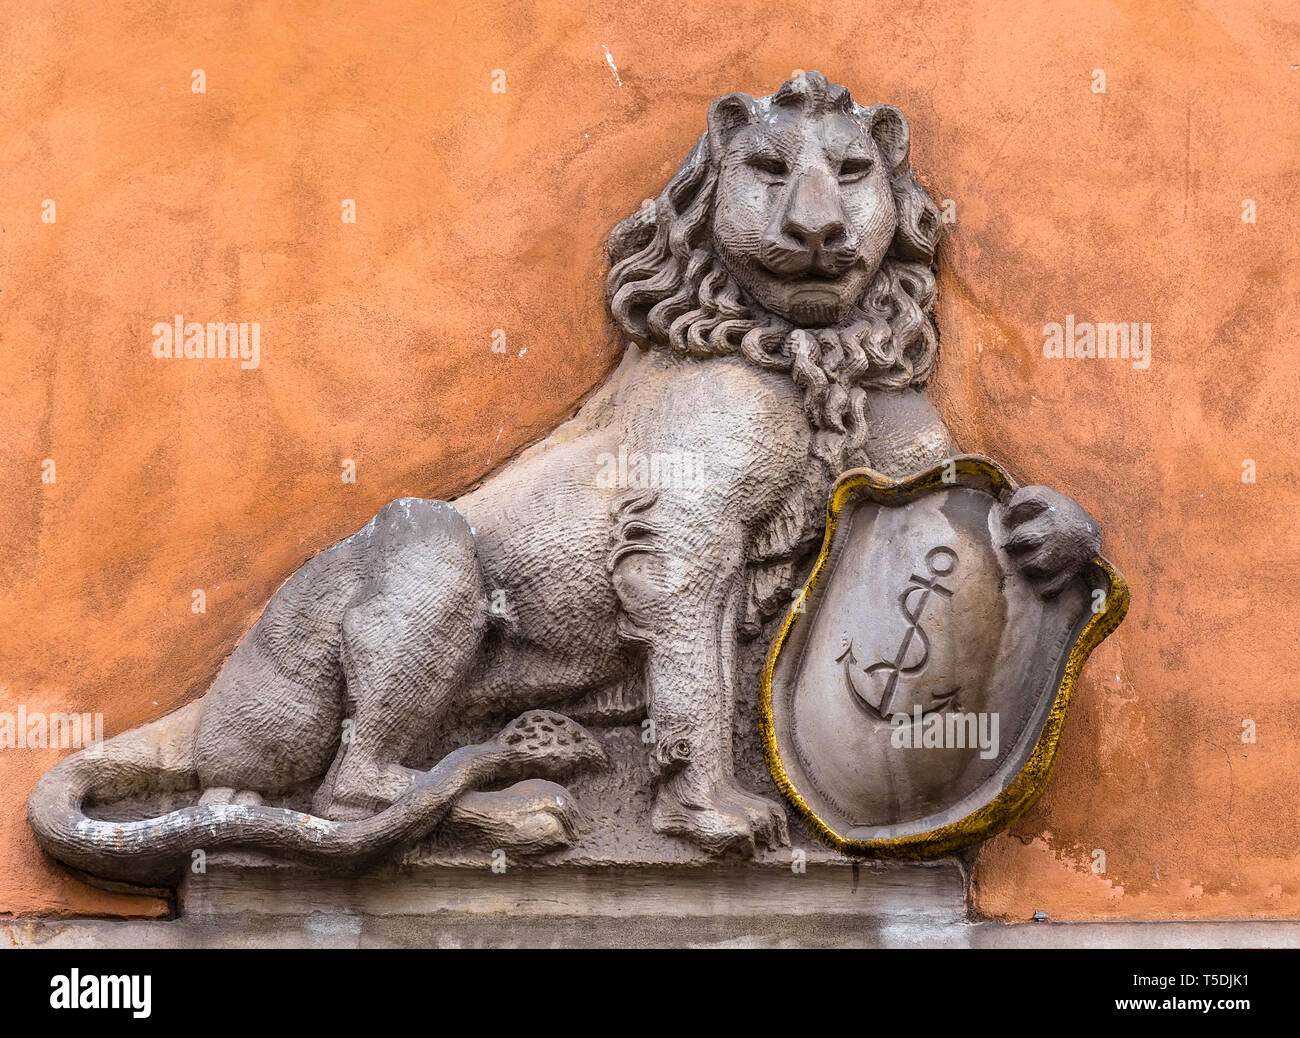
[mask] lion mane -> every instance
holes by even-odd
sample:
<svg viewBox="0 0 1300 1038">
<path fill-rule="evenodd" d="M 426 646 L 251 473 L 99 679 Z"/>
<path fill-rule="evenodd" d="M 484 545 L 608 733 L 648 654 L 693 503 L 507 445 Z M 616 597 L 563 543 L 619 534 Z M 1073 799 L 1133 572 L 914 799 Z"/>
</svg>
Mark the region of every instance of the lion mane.
<svg viewBox="0 0 1300 1038">
<path fill-rule="evenodd" d="M 810 117 L 832 110 L 848 114 L 869 132 L 887 133 L 890 154 L 901 155 L 889 176 L 897 217 L 890 248 L 866 290 L 836 326 L 801 328 L 774 314 L 749 297 L 715 252 L 711 231 L 721 157 L 712 153 L 708 132 L 702 135 L 662 192 L 616 226 L 609 238 L 608 296 L 615 324 L 636 345 L 697 359 L 738 354 L 761 369 L 786 372 L 803 393 L 805 414 L 814 433 L 810 453 L 820 464 L 810 468 L 806 483 L 777 507 L 759 535 L 756 564 L 751 571 L 742 630 L 749 635 L 784 602 L 795 582 L 800 559 L 819 538 L 827 487 L 844 469 L 867 463 L 866 393 L 870 390 L 924 386 L 937 360 L 938 334 L 933 318 L 936 254 L 942 226 L 939 209 L 914 176 L 910 162 L 907 125 L 895 108 L 856 105 L 847 89 L 812 70 L 783 84 L 775 94 L 757 100 L 759 112 L 786 105 Z"/>
<path fill-rule="evenodd" d="M 897 212 L 895 231 L 888 253 L 866 290 L 837 325 L 814 329 L 799 328 L 755 303 L 728 271 L 712 245 L 711 228 L 721 157 L 711 153 L 708 133 L 703 134 L 663 191 L 618 225 L 610 235 L 608 289 L 613 318 L 626 337 L 643 348 L 657 348 L 693 358 L 738 354 L 762 369 L 786 371 L 805 394 L 805 410 L 827 463 L 842 469 L 866 441 L 865 391 L 925 385 L 937 358 L 938 336 L 933 317 L 935 256 L 943 225 L 938 208 L 914 177 L 907 150 L 907 124 L 889 119 L 889 131 L 902 141 L 902 158 L 891 172 L 891 188 Z M 761 112 L 780 105 L 800 109 L 809 117 L 833 110 L 844 112 L 869 129 L 877 109 L 856 105 L 846 87 L 832 84 L 820 73 L 812 71 L 784 83 L 776 93 L 757 101 Z"/>
</svg>

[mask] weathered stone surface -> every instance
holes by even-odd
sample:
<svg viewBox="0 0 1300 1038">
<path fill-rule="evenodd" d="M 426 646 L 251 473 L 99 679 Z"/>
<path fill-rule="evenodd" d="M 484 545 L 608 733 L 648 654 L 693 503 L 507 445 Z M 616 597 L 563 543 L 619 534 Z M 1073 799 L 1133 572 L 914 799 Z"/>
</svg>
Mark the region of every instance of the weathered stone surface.
<svg viewBox="0 0 1300 1038">
<path fill-rule="evenodd" d="M 205 874 L 188 876 L 179 889 L 177 908 L 186 917 L 256 914 L 291 916 L 319 911 L 367 916 L 465 914 L 480 917 L 587 916 L 609 919 L 649 917 L 769 918 L 807 914 L 822 916 L 848 915 L 867 923 L 912 919 L 945 925 L 965 918 L 964 885 L 960 866 L 952 860 L 931 866 L 857 865 L 814 852 L 808 861 L 792 869 L 789 853 L 753 862 L 694 864 L 651 860 L 543 865 L 510 862 L 497 874 L 488 854 L 380 870 L 360 877 L 343 877 L 239 857 L 214 859 Z"/>
<path fill-rule="evenodd" d="M 961 875 L 953 864 L 861 868 L 855 885 L 851 867 L 811 865 L 806 876 L 790 875 L 788 868 L 682 869 L 584 872 L 570 869 L 535 870 L 525 881 L 515 872 L 495 876 L 486 870 L 442 870 L 426 877 L 385 875 L 317 888 L 286 873 L 280 882 L 218 867 L 203 886 L 186 883 L 185 914 L 178 919 L 143 922 L 0 920 L 0 947 L 91 948 L 274 947 L 278 948 L 665 947 L 864 948 L 1165 947 L 1169 948 L 1300 947 L 1300 923 L 1259 921 L 1078 924 L 1048 922 L 1011 925 L 968 920 L 961 902 Z"/>
</svg>

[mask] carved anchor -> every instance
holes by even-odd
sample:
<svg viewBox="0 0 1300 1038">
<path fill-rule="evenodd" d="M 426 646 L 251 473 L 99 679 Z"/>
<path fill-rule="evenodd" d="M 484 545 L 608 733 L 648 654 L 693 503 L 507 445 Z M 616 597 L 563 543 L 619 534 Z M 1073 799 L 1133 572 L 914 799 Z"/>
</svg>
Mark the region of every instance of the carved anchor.
<svg viewBox="0 0 1300 1038">
<path fill-rule="evenodd" d="M 856 660 L 850 639 L 845 651 L 836 661 L 843 661 L 846 680 L 853 695 L 874 714 L 883 719 L 889 716 L 900 676 L 918 674 L 928 663 L 930 655 L 930 642 L 922 622 L 926 606 L 933 592 L 950 599 L 954 592 L 938 580 L 955 572 L 958 556 L 952 548 L 941 545 L 930 550 L 924 558 L 930 573 L 929 578 L 913 573 L 898 599 L 899 609 L 909 624 L 893 660 L 883 660 L 865 668 L 862 672 L 868 675 L 881 674 L 885 678 L 883 688 L 864 692 L 856 682 L 855 673 Z M 919 650 L 919 657 L 909 664 L 908 659 L 915 643 Z"/>
</svg>

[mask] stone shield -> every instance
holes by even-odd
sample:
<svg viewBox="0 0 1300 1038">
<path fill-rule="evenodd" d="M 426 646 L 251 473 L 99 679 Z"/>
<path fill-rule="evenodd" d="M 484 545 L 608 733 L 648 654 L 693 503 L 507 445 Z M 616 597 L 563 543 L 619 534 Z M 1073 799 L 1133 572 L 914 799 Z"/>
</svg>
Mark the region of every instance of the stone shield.
<svg viewBox="0 0 1300 1038">
<path fill-rule="evenodd" d="M 778 786 L 820 838 L 844 853 L 881 858 L 924 858 L 942 855 L 991 836 L 1029 807 L 1048 779 L 1073 686 L 1090 651 L 1119 624 L 1128 606 L 1128 588 L 1114 567 L 1098 556 L 1057 596 L 1044 600 L 1018 571 L 1001 547 L 1006 537 L 999 501 L 1017 488 L 1010 476 L 990 459 L 967 455 L 900 482 L 866 469 L 846 472 L 832 490 L 822 554 L 768 654 L 760 695 L 760 724 L 768 763 Z"/>
</svg>

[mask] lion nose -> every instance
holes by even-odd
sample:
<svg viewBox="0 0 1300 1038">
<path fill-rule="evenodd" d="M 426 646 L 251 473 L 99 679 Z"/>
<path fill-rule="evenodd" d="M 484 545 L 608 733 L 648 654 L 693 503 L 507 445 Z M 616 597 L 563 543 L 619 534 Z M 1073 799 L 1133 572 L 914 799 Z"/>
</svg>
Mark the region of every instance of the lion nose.
<svg viewBox="0 0 1300 1038">
<path fill-rule="evenodd" d="M 807 248 L 814 249 L 836 245 L 844 238 L 845 228 L 837 185 L 827 171 L 813 170 L 801 175 L 793 187 L 782 223 L 782 231 Z"/>
</svg>

